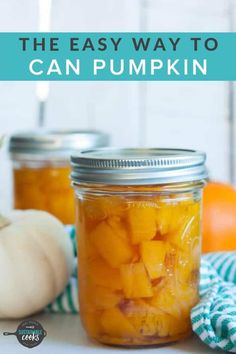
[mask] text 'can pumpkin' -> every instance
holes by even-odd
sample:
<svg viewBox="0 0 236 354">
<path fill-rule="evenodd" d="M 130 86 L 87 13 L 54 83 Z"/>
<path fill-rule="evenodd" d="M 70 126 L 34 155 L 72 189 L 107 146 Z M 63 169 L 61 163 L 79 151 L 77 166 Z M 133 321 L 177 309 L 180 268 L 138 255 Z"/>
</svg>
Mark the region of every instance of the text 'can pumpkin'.
<svg viewBox="0 0 236 354">
<path fill-rule="evenodd" d="M 90 336 L 103 343 L 128 346 L 161 344 L 178 340 L 191 334 L 190 310 L 198 301 L 198 286 L 201 246 L 201 197 L 203 184 L 207 176 L 204 153 L 191 150 L 161 149 L 98 149 L 83 152 L 72 157 L 72 179 L 76 195 L 78 242 L 80 314 L 84 327 Z"/>
<path fill-rule="evenodd" d="M 20 133 L 13 135 L 10 139 L 9 148 L 11 159 L 13 162 L 13 188 L 14 208 L 19 209 L 34 209 L 47 211 L 57 217 L 65 224 L 74 224 L 74 201 L 73 190 L 71 189 L 69 176 L 70 174 L 70 157 L 72 153 L 82 149 L 87 149 L 108 146 L 109 139 L 107 135 L 103 133 L 95 131 L 70 131 L 66 130 L 52 131 L 39 130 L 39 131 Z"/>
</svg>

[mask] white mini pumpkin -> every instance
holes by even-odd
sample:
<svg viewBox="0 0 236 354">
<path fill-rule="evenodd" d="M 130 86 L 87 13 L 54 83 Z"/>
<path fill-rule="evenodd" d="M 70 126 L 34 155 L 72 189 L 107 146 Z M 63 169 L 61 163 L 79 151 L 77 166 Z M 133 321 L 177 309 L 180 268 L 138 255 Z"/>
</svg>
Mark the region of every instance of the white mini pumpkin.
<svg viewBox="0 0 236 354">
<path fill-rule="evenodd" d="M 41 310 L 52 301 L 61 293 L 67 283 L 72 271 L 73 261 L 73 254 L 72 245 L 69 237 L 60 221 L 50 214 L 40 211 L 28 210 L 10 214 L 9 218 L 0 217 L 0 318 L 18 318 L 28 316 Z"/>
</svg>

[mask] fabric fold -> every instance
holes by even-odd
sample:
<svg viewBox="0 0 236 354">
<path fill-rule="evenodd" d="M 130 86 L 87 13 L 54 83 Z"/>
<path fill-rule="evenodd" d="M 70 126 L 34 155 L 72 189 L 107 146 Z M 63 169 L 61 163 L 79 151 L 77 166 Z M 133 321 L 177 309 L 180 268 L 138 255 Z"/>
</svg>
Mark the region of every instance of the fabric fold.
<svg viewBox="0 0 236 354">
<path fill-rule="evenodd" d="M 213 349 L 221 349 L 228 352 L 236 353 L 236 252 L 219 252 L 209 254 L 202 257 L 200 273 L 200 302 L 192 309 L 191 316 L 193 330 L 202 341 Z"/>
</svg>

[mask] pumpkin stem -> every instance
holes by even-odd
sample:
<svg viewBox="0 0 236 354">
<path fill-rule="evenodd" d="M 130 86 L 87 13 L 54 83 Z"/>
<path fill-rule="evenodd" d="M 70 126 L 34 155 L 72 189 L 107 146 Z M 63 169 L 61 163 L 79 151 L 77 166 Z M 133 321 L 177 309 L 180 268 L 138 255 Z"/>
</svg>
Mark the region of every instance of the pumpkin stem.
<svg viewBox="0 0 236 354">
<path fill-rule="evenodd" d="M 4 228 L 5 227 L 10 225 L 11 223 L 11 221 L 7 218 L 3 216 L 0 214 L 0 229 Z"/>
</svg>

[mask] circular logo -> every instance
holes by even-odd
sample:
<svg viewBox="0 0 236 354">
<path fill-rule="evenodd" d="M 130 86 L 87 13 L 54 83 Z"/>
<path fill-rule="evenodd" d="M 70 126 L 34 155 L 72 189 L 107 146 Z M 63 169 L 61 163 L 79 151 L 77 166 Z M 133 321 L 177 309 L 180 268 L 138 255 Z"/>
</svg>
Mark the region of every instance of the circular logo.
<svg viewBox="0 0 236 354">
<path fill-rule="evenodd" d="M 2 333 L 5 335 L 14 335 L 18 338 L 19 343 L 26 347 L 31 348 L 38 346 L 43 340 L 46 337 L 47 333 L 39 322 L 32 320 L 26 320 L 22 322 L 21 322 L 17 329 L 15 333 L 7 332 Z"/>
</svg>

